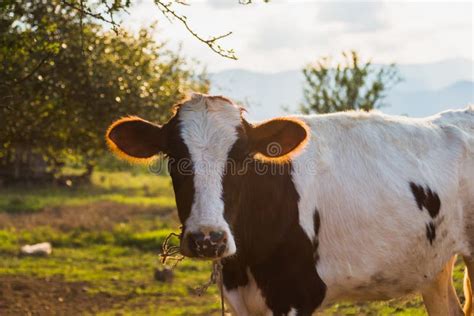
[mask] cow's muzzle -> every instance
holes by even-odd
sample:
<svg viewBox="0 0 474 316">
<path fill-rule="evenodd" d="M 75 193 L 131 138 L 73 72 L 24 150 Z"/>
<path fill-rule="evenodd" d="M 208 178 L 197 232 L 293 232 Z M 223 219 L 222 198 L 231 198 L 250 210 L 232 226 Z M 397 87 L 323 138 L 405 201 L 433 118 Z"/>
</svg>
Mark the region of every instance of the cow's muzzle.
<svg viewBox="0 0 474 316">
<path fill-rule="evenodd" d="M 181 242 L 185 244 L 182 247 L 182 253 L 190 257 L 196 257 L 209 259 L 213 259 L 218 258 L 223 256 L 227 249 L 228 237 L 226 232 L 221 230 L 203 230 L 205 231 L 191 232 L 186 234 L 184 240 Z"/>
</svg>

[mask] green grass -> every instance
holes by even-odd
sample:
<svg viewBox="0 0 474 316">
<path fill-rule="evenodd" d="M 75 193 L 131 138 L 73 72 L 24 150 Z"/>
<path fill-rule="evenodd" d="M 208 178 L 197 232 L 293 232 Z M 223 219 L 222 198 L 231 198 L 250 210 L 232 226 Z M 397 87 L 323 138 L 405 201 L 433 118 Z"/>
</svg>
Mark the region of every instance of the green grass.
<svg viewBox="0 0 474 316">
<path fill-rule="evenodd" d="M 134 248 L 145 251 L 159 251 L 166 237 L 175 230 L 168 228 L 163 228 L 151 231 L 137 231 L 131 230 L 130 225 L 119 225 L 111 231 L 94 231 L 77 229 L 63 232 L 47 227 L 39 227 L 33 230 L 16 230 L 12 229 L 0 230 L 0 253 L 11 254 L 17 253 L 20 245 L 27 244 L 33 244 L 45 241 L 51 242 L 54 247 L 72 247 L 76 248 L 85 247 L 92 245 L 119 246 Z M 171 239 L 171 245 L 177 245 L 177 239 Z"/>
<path fill-rule="evenodd" d="M 5 188 L 0 191 L 0 211 L 15 213 L 22 212 L 32 212 L 40 210 L 46 207 L 62 206 L 67 205 L 73 206 L 89 204 L 101 201 L 107 201 L 130 205 L 170 207 L 175 207 L 174 195 L 172 190 L 170 178 L 165 176 L 159 176 L 143 173 L 115 172 L 111 173 L 101 172 L 95 172 L 92 177 L 92 185 L 75 187 L 57 186 L 34 187 L 27 189 L 21 187 Z"/>
<path fill-rule="evenodd" d="M 162 243 L 169 233 L 177 230 L 179 224 L 173 216 L 160 215 L 159 209 L 175 208 L 170 178 L 163 176 L 158 176 L 141 172 L 98 172 L 93 175 L 91 185 L 70 188 L 54 186 L 25 188 L 19 187 L 5 189 L 0 192 L 0 211 L 13 219 L 17 216 L 25 217 L 40 216 L 47 208 L 58 207 L 62 211 L 71 206 L 75 207 L 83 205 L 100 211 L 102 201 L 110 201 L 123 208 L 132 208 L 124 222 L 114 220 L 113 206 L 108 215 L 111 223 L 107 229 L 98 229 L 93 226 L 64 228 L 60 225 L 52 226 L 45 225 L 21 227 L 0 227 L 0 276 L 5 275 L 45 279 L 52 277 L 60 277 L 67 282 L 85 282 L 88 295 L 105 294 L 119 298 L 117 305 L 102 311 L 100 315 L 209 315 L 219 310 L 219 299 L 216 287 L 211 287 L 203 297 L 196 297 L 195 290 L 209 279 L 211 266 L 210 262 L 186 260 L 181 262 L 174 271 L 174 280 L 172 284 L 159 282 L 154 279 L 154 270 L 161 267 L 159 253 Z M 20 245 L 48 241 L 53 244 L 53 253 L 48 257 L 23 257 L 18 255 Z M 142 209 L 134 215 L 133 208 Z M 174 239 L 172 243 L 176 245 L 178 240 Z M 145 207 L 150 207 L 150 214 Z M 73 216 L 69 221 L 75 221 Z"/>
<path fill-rule="evenodd" d="M 179 226 L 175 212 L 169 213 L 170 208 L 175 207 L 170 178 L 139 172 L 98 172 L 93 175 L 91 185 L 75 187 L 61 187 L 55 186 L 24 188 L 20 187 L 3 189 L 0 193 L 0 284 L 2 276 L 20 276 L 27 279 L 59 277 L 69 283 L 84 282 L 87 295 L 107 295 L 117 300 L 113 305 L 101 310 L 98 315 L 219 315 L 219 298 L 216 287 L 211 287 L 203 297 L 195 296 L 195 288 L 205 283 L 210 275 L 210 263 L 186 259 L 177 266 L 173 283 L 160 283 L 154 279 L 154 270 L 160 266 L 158 253 L 165 238 L 170 232 L 177 231 Z M 342 302 L 330 307 L 320 315 L 427 315 L 419 295 L 396 300 L 358 304 Z M 18 255 L 20 245 L 48 241 L 53 244 L 53 253 L 48 257 L 22 257 Z M 463 268 L 459 263 L 454 272 L 458 294 L 462 293 Z M 15 226 L 16 220 L 44 216 L 42 225 L 20 224 Z M 47 210 L 52 207 L 61 212 L 70 212 L 69 217 L 64 217 L 66 222 L 52 222 L 55 213 Z M 75 225 L 80 215 L 89 216 L 97 214 L 92 223 L 85 221 L 80 225 Z M 2 226 L 2 218 L 8 219 L 11 224 Z M 104 210 L 103 201 L 108 202 L 108 208 Z M 97 221 L 104 221 L 103 225 L 95 225 Z M 119 207 L 122 213 L 118 215 Z"/>
<path fill-rule="evenodd" d="M 197 297 L 193 289 L 206 282 L 210 274 L 210 263 L 189 260 L 181 263 L 175 270 L 175 280 L 172 284 L 156 282 L 153 277 L 154 269 L 159 267 L 159 259 L 157 253 L 145 252 L 135 249 L 110 245 L 98 245 L 82 248 L 56 248 L 50 257 L 15 257 L 0 255 L 0 275 L 23 275 L 38 278 L 46 278 L 59 275 L 69 282 L 87 282 L 86 291 L 92 295 L 99 293 L 120 297 L 130 297 L 131 299 L 124 304 L 103 313 L 113 315 L 117 312 L 129 311 L 134 314 L 147 314 L 150 310 L 155 313 L 164 312 L 176 315 L 202 314 L 218 308 L 218 297 L 216 288 L 210 288 L 205 297 Z M 161 300 L 168 303 L 161 305 Z M 159 297 L 160 303 L 155 299 Z M 180 305 L 176 306 L 177 301 Z"/>
<path fill-rule="evenodd" d="M 202 284 L 206 281 L 210 273 L 210 264 L 203 261 L 194 261 L 188 260 L 181 263 L 175 271 L 175 277 L 178 281 L 174 284 L 160 283 L 153 279 L 154 268 L 159 267 L 159 258 L 156 253 L 144 252 L 131 248 L 106 245 L 98 245 L 79 249 L 69 248 L 56 248 L 50 257 L 8 257 L 4 255 L 0 257 L 4 264 L 0 268 L 0 274 L 21 274 L 39 277 L 63 276 L 65 280 L 72 282 L 77 281 L 87 281 L 90 285 L 87 290 L 92 293 L 101 292 L 116 295 L 126 295 L 131 293 L 152 294 L 158 294 L 169 296 L 189 294 L 189 290 Z M 217 293 L 215 289 L 211 289 L 210 292 Z M 198 273 L 188 273 L 189 270 Z"/>
</svg>

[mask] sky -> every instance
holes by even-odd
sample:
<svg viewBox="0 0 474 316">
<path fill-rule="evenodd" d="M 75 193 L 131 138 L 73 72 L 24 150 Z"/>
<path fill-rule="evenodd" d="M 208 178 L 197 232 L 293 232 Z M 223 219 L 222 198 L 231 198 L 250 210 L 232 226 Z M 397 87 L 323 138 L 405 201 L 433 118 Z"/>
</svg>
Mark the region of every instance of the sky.
<svg viewBox="0 0 474 316">
<path fill-rule="evenodd" d="M 356 49 L 364 59 L 371 59 L 377 63 L 393 63 L 402 64 L 427 63 L 456 58 L 474 59 L 474 38 L 473 26 L 474 6 L 472 1 L 459 2 L 453 1 L 434 2 L 430 1 L 363 1 L 271 0 L 269 4 L 256 0 L 251 5 L 240 5 L 237 0 L 200 0 L 189 1 L 189 6 L 176 5 L 176 11 L 187 16 L 188 23 L 203 37 L 219 35 L 232 30 L 233 34 L 220 42 L 223 47 L 234 49 L 239 59 L 235 61 L 220 57 L 190 35 L 179 21 L 168 21 L 150 0 L 143 0 L 130 10 L 130 15 L 123 18 L 124 27 L 136 30 L 158 20 L 158 29 L 155 35 L 159 41 L 167 40 L 169 48 L 180 49 L 185 56 L 196 60 L 207 67 L 209 73 L 229 69 L 244 69 L 259 72 L 271 73 L 299 69 L 321 56 L 336 55 L 342 51 Z"/>
</svg>

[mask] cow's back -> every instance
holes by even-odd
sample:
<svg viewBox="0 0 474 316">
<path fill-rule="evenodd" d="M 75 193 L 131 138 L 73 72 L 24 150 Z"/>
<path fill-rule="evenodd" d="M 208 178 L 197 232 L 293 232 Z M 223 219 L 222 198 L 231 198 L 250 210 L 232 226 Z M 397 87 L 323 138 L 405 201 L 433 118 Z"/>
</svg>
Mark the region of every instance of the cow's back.
<svg viewBox="0 0 474 316">
<path fill-rule="evenodd" d="M 460 189 L 460 197 L 463 209 L 465 219 L 464 223 L 465 235 L 469 244 L 469 255 L 474 257 L 474 106 L 471 106 L 463 110 L 451 110 L 440 113 L 430 118 L 437 125 L 445 127 L 453 127 L 459 129 L 465 142 L 465 151 L 463 160 L 461 166 Z"/>
<path fill-rule="evenodd" d="M 437 124 L 428 119 L 415 119 L 387 116 L 375 113 L 352 112 L 328 115 L 301 117 L 310 126 L 312 133 L 308 147 L 294 159 L 293 178 L 300 197 L 299 207 L 300 223 L 311 238 L 319 241 L 317 270 L 328 287 L 326 303 L 342 298 L 377 299 L 394 297 L 417 290 L 424 283 L 430 283 L 453 253 L 466 251 L 462 228 L 463 214 L 457 198 L 461 176 L 460 167 L 465 156 L 465 140 L 456 128 Z M 312 224 L 315 211 L 319 214 L 321 224 L 318 232 Z M 436 208 L 438 198 L 441 205 Z"/>
</svg>

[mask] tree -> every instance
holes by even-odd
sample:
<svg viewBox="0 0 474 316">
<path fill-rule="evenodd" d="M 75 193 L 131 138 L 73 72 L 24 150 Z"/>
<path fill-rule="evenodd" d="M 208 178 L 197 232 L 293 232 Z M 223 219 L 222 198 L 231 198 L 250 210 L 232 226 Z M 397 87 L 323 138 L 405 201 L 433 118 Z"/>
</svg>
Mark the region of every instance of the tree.
<svg viewBox="0 0 474 316">
<path fill-rule="evenodd" d="M 136 35 L 122 31 L 117 34 L 106 31 L 86 17 L 80 18 L 74 8 L 63 5 L 61 0 L 27 2 L 19 0 L 10 0 L 0 16 L 0 144 L 0 177 L 7 181 L 27 180 L 32 177 L 36 177 L 39 170 L 51 178 L 65 162 L 71 160 L 90 168 L 105 151 L 103 135 L 108 125 L 118 117 L 131 114 L 142 115 L 156 121 L 164 121 L 169 114 L 169 110 L 176 100 L 183 97 L 187 90 L 207 92 L 208 82 L 204 72 L 196 73 L 183 57 L 166 49 L 163 44 L 155 42 L 147 29 Z"/>
<path fill-rule="evenodd" d="M 191 4 L 186 0 L 152 0 L 158 10 L 170 21 L 175 20 L 182 24 L 185 29 L 196 39 L 210 48 L 214 52 L 223 57 L 235 60 L 238 59 L 233 49 L 224 49 L 219 43 L 220 40 L 231 35 L 232 31 L 219 35 L 205 37 L 196 32 L 190 24 L 187 16 L 179 13 L 178 6 L 190 6 Z M 83 16 L 87 16 L 111 25 L 117 31 L 120 24 L 117 20 L 117 15 L 123 13 L 127 13 L 127 9 L 133 5 L 133 0 L 61 0 L 62 4 L 66 5 L 76 10 Z M 252 4 L 253 0 L 237 0 L 238 4 L 245 5 Z M 271 0 L 261 0 L 266 3 Z"/>
<path fill-rule="evenodd" d="M 370 61 L 366 62 L 361 62 L 359 56 L 354 50 L 349 53 L 342 53 L 343 61 L 332 68 L 332 59 L 328 57 L 321 58 L 312 64 L 303 69 L 303 73 L 305 78 L 304 95 L 304 104 L 301 105 L 301 111 L 306 114 L 313 113 L 325 113 L 360 109 L 361 110 L 368 111 L 383 106 L 387 91 L 394 85 L 400 81 L 397 68 L 394 64 L 378 67 L 373 65 Z"/>
</svg>

